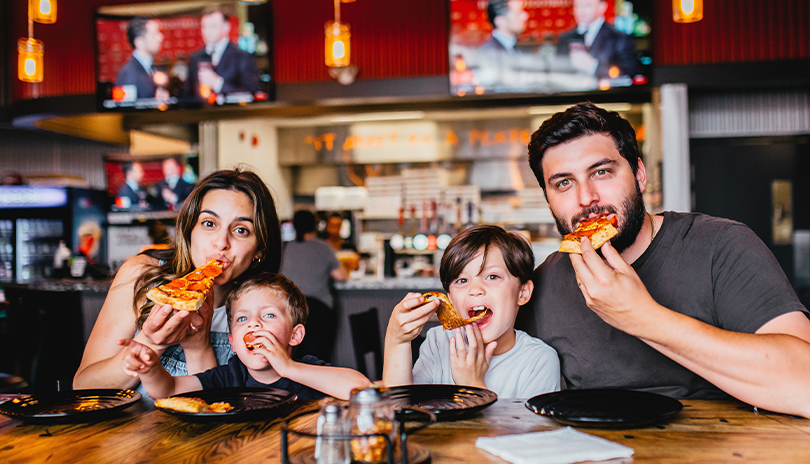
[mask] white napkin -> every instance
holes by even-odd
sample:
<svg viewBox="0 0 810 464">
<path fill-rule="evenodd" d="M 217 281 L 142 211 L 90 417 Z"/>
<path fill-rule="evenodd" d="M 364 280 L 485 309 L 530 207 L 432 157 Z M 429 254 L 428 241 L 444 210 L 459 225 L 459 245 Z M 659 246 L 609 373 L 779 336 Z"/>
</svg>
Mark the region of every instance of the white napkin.
<svg viewBox="0 0 810 464">
<path fill-rule="evenodd" d="M 633 456 L 634 449 L 566 427 L 558 430 L 496 437 L 481 437 L 476 440 L 476 446 L 503 459 L 516 464 L 566 464 L 584 461 L 598 461 Z"/>
</svg>

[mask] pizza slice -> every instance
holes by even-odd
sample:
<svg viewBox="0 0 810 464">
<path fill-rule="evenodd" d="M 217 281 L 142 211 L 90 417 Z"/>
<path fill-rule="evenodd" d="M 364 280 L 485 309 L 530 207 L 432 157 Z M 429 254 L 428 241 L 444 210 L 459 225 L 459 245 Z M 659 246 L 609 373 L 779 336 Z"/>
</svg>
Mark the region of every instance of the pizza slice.
<svg viewBox="0 0 810 464">
<path fill-rule="evenodd" d="M 199 309 L 213 285 L 213 280 L 223 272 L 222 264 L 214 259 L 210 259 L 207 263 L 184 276 L 175 279 L 164 285 L 153 288 L 146 294 L 147 298 L 159 304 L 169 304 L 176 310 L 195 311 Z"/>
<path fill-rule="evenodd" d="M 255 342 L 256 337 L 255 333 L 252 331 L 246 333 L 243 338 L 246 345 L 246 347 L 249 351 L 253 351 L 255 349 L 264 346 L 260 343 Z"/>
<path fill-rule="evenodd" d="M 228 403 L 221 402 L 210 404 L 199 398 L 189 397 L 169 397 L 155 400 L 155 406 L 162 409 L 168 409 L 180 412 L 191 413 L 203 413 L 208 412 L 219 413 L 228 412 L 234 408 Z"/>
<path fill-rule="evenodd" d="M 469 319 L 464 319 L 457 313 L 449 299 L 444 293 L 438 292 L 428 292 L 422 295 L 426 303 L 435 299 L 440 300 L 440 304 L 437 310 L 437 316 L 442 325 L 445 330 L 449 330 L 464 326 L 480 319 L 487 315 L 489 310 L 484 311 Z"/>
<path fill-rule="evenodd" d="M 561 244 L 559 251 L 562 252 L 581 254 L 580 242 L 583 237 L 587 237 L 594 249 L 598 249 L 606 242 L 619 233 L 615 227 L 619 224 L 614 214 L 608 219 L 606 214 L 598 217 L 582 222 L 576 230 L 570 234 L 565 235 Z"/>
</svg>

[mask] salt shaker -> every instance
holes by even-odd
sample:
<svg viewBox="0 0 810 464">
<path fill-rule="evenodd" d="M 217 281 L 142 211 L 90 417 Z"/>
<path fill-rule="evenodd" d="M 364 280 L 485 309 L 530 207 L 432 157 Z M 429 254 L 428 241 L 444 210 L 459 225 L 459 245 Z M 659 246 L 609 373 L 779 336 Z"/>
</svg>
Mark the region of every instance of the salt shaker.
<svg viewBox="0 0 810 464">
<path fill-rule="evenodd" d="M 351 394 L 348 415 L 348 423 L 351 435 L 360 435 L 376 433 L 384 433 L 389 436 L 391 445 L 394 446 L 397 433 L 397 424 L 394 418 L 394 408 L 389 399 L 388 390 L 384 387 L 372 384 L 370 387 L 354 389 Z M 371 436 L 373 437 L 352 438 L 351 443 L 351 455 L 352 461 L 375 463 L 381 463 L 387 460 L 388 450 L 385 438 L 381 436 Z"/>
<path fill-rule="evenodd" d="M 327 398 L 321 401 L 320 413 L 317 422 L 317 433 L 319 436 L 316 441 L 315 453 L 315 457 L 317 464 L 349 464 L 349 447 L 348 440 L 343 439 L 329 438 L 328 435 L 347 435 L 347 425 L 345 417 L 345 407 L 336 400 L 332 398 Z"/>
</svg>

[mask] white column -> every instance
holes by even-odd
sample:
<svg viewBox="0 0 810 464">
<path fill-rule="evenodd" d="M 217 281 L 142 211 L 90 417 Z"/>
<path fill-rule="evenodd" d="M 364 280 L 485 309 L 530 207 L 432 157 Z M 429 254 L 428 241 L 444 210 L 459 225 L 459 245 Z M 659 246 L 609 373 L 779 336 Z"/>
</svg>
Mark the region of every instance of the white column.
<svg viewBox="0 0 810 464">
<path fill-rule="evenodd" d="M 683 84 L 667 84 L 660 87 L 661 112 L 662 150 L 663 210 L 686 212 L 691 211 L 691 175 L 689 145 L 689 128 L 687 86 Z"/>
<path fill-rule="evenodd" d="M 199 123 L 199 173 L 201 178 L 219 169 L 218 164 L 218 123 L 215 121 L 205 121 Z"/>
</svg>

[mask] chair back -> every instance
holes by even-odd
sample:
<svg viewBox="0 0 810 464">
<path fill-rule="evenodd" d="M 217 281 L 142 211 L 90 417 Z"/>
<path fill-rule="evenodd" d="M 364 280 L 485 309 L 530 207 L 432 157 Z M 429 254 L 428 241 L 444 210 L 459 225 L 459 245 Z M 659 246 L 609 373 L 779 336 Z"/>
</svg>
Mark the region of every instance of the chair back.
<svg viewBox="0 0 810 464">
<path fill-rule="evenodd" d="M 374 307 L 364 312 L 350 315 L 349 317 L 352 339 L 355 355 L 358 370 L 371 380 L 373 381 L 381 379 L 383 362 L 378 313 L 378 309 Z M 367 354 L 373 353 L 371 367 L 367 361 Z"/>
</svg>

